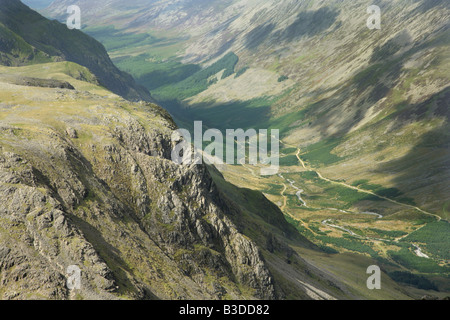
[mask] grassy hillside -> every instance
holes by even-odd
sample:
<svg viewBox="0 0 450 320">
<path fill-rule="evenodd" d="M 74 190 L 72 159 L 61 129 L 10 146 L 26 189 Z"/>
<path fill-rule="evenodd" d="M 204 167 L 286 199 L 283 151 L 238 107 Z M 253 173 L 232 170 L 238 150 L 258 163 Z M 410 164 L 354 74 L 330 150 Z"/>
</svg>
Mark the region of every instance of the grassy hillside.
<svg viewBox="0 0 450 320">
<path fill-rule="evenodd" d="M 164 142 L 161 137 L 169 137 L 174 125 L 167 113 L 156 105 L 127 102 L 98 85 L 94 76 L 86 68 L 71 62 L 58 62 L 18 67 L 0 67 L 0 155 L 2 159 L 0 192 L 6 192 L 1 207 L 2 212 L 16 212 L 16 220 L 0 219 L 0 244 L 10 249 L 8 259 L 18 253 L 17 245 L 32 231 L 40 246 L 23 244 L 22 256 L 27 256 L 27 265 L 17 259 L 16 264 L 28 273 L 25 279 L 14 277 L 14 268 L 2 267 L 0 271 L 5 282 L 0 291 L 0 296 L 9 297 L 15 289 L 19 298 L 98 299 L 173 299 L 196 298 L 250 299 L 255 297 L 255 289 L 229 275 L 233 267 L 227 262 L 221 268 L 225 253 L 218 249 L 222 241 L 233 239 L 227 248 L 255 242 L 270 271 L 278 297 L 293 299 L 309 299 L 313 297 L 299 279 L 321 294 L 341 298 L 362 298 L 409 299 L 415 295 L 405 293 L 391 280 L 386 280 L 386 291 L 375 295 L 356 284 L 345 273 L 341 278 L 329 270 L 338 255 L 331 257 L 309 241 L 287 222 L 279 208 L 259 192 L 233 186 L 214 168 L 197 177 L 179 177 L 179 170 L 192 170 L 188 168 L 177 168 L 164 158 Z M 183 201 L 183 206 L 192 201 L 183 213 L 203 214 L 193 226 L 200 224 L 206 228 L 218 223 L 226 239 L 217 241 L 220 233 L 213 237 L 208 247 L 203 244 L 206 238 L 191 239 L 178 248 L 159 239 L 168 239 L 175 230 L 187 230 L 191 224 L 181 228 L 173 226 L 190 218 L 177 218 L 178 209 L 166 209 L 163 203 L 151 206 L 167 192 Z M 58 276 L 68 262 L 82 266 L 84 287 L 75 295 L 62 289 Z M 69 83 L 76 89 L 46 88 L 32 84 L 14 84 L 12 80 L 26 76 L 38 79 L 44 74 L 47 79 Z M 184 188 L 183 179 L 205 185 L 205 194 L 213 194 L 214 199 L 208 200 L 188 194 L 196 188 Z M 207 207 L 217 202 L 225 211 L 221 218 L 203 208 L 202 201 L 209 201 Z M 248 266 L 258 256 L 244 257 L 238 265 L 245 273 L 258 268 Z M 19 201 L 20 211 L 9 192 L 17 195 L 31 192 L 29 199 Z M 355 273 L 365 275 L 364 260 L 360 266 L 351 266 Z M 321 268 L 311 263 L 310 256 L 321 257 Z M 235 253 L 239 256 L 248 249 L 241 247 Z M 162 172 L 149 174 L 146 167 Z M 142 201 L 146 194 L 152 198 L 151 202 Z M 144 138 L 156 145 L 142 143 Z M 235 229 L 228 231 L 230 224 L 236 225 Z M 20 201 L 29 201 L 29 208 Z M 59 288 L 56 292 L 51 295 L 52 288 Z M 47 279 L 43 287 L 41 277 Z M 207 180 L 209 173 L 214 182 Z"/>
<path fill-rule="evenodd" d="M 2 54 L 2 65 L 23 65 L 44 62 L 48 62 L 52 60 L 67 60 L 85 66 L 95 74 L 101 84 L 116 93 L 131 100 L 151 100 L 150 95 L 146 89 L 137 85 L 131 76 L 117 69 L 110 59 L 102 44 L 78 30 L 70 30 L 64 25 L 56 21 L 50 21 L 30 9 L 18 0 L 0 0 L 0 43 L 5 44 L 0 47 Z"/>
<path fill-rule="evenodd" d="M 208 128 L 267 128 L 280 130 L 282 143 L 281 175 L 267 178 L 257 177 L 258 167 L 232 166 L 222 172 L 226 180 L 242 188 L 241 192 L 251 198 L 250 189 L 261 191 L 282 210 L 288 220 L 303 236 L 328 253 L 357 254 L 360 260 L 373 259 L 389 271 L 397 281 L 448 291 L 448 258 L 442 255 L 442 248 L 449 245 L 445 236 L 441 243 L 420 233 L 429 229 L 447 232 L 441 225 L 449 216 L 450 145 L 449 126 L 449 8 L 445 1 L 398 1 L 381 4 L 383 23 L 381 30 L 369 30 L 366 26 L 368 2 L 346 1 L 274 1 L 259 4 L 255 1 L 239 1 L 239 13 L 225 1 L 218 12 L 216 0 L 209 3 L 213 10 L 193 10 L 185 17 L 183 3 L 162 9 L 158 3 L 136 6 L 157 11 L 153 16 L 131 9 L 113 21 L 106 14 L 95 21 L 87 16 L 89 27 L 109 49 L 119 67 L 135 76 L 141 83 L 154 90 L 154 95 L 182 127 L 190 129 L 194 120 L 201 120 Z M 47 12 L 56 12 L 63 2 L 57 0 Z M 344 267 L 348 261 L 340 255 L 335 258 Z M 127 24 L 128 16 L 136 17 L 137 23 Z M 166 20 L 165 13 L 182 18 Z M 305 249 L 304 254 L 312 258 L 317 256 Z M 230 192 L 235 197 L 245 203 L 245 199 Z M 420 239 L 413 239 L 415 232 Z"/>
</svg>

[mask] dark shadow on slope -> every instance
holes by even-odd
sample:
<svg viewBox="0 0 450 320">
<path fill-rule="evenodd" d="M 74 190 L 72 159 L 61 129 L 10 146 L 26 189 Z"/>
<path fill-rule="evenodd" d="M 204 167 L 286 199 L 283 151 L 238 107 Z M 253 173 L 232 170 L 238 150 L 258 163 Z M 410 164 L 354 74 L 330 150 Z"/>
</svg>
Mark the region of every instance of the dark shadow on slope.
<svg viewBox="0 0 450 320">
<path fill-rule="evenodd" d="M 415 105 L 400 113 L 398 117 L 399 122 L 422 119 L 426 117 L 436 116 L 437 117 L 445 117 L 449 123 L 450 121 L 450 86 L 438 93 L 433 95 L 423 102 Z"/>
<path fill-rule="evenodd" d="M 83 206 L 86 205 L 86 201 L 95 199 L 96 203 L 94 210 L 103 210 L 110 213 L 112 219 L 123 219 L 122 213 L 132 216 L 135 220 L 135 216 L 129 208 L 121 205 L 120 201 L 116 198 L 108 185 L 103 181 L 97 178 L 93 181 L 90 177 L 96 177 L 91 163 L 76 149 L 69 149 L 66 154 L 69 165 L 74 172 L 78 173 L 76 177 L 86 188 L 86 194 L 80 194 L 74 190 L 70 190 L 75 194 L 76 198 L 75 203 L 68 203 L 61 194 L 64 190 L 58 187 L 54 180 L 50 178 L 50 174 L 40 170 L 33 165 L 33 173 L 37 179 L 36 183 L 41 187 L 49 190 L 53 198 L 57 200 L 62 207 L 65 214 L 72 223 L 80 229 L 85 239 L 90 243 L 112 272 L 112 276 L 118 287 L 118 291 L 112 288 L 105 289 L 121 294 L 130 294 L 134 295 L 139 294 L 136 289 L 136 284 L 131 281 L 127 273 L 134 275 L 134 271 L 130 269 L 129 265 L 122 259 L 120 251 L 107 240 L 103 236 L 101 232 L 87 220 L 78 216 L 80 210 L 84 211 Z M 145 299 L 158 299 L 158 297 L 145 286 L 141 289 Z M 108 195 L 108 200 L 106 203 L 104 197 L 100 197 L 99 194 L 103 196 Z M 98 194 L 92 190 L 99 188 Z M 114 204 L 115 199 L 121 207 Z"/>
<path fill-rule="evenodd" d="M 293 129 L 293 124 L 298 123 L 294 127 L 304 126 L 306 125 L 317 132 L 324 138 L 338 138 L 346 135 L 356 124 L 362 120 L 370 108 L 379 101 L 387 96 L 398 80 L 403 70 L 403 58 L 398 58 L 392 61 L 385 61 L 371 65 L 354 76 L 352 80 L 345 84 L 334 94 L 330 97 L 322 99 L 310 105 L 303 108 L 302 119 L 297 119 L 294 113 L 282 117 L 287 119 L 291 118 L 293 121 L 289 124 L 285 123 L 285 126 Z M 311 96 L 318 96 L 322 93 L 318 89 L 317 92 L 310 93 Z M 333 128 L 333 134 L 330 136 L 330 128 Z M 284 130 L 285 133 L 289 130 Z"/>
<path fill-rule="evenodd" d="M 398 34 L 393 38 L 389 40 L 384 44 L 375 48 L 371 58 L 370 63 L 375 63 L 380 61 L 384 61 L 388 60 L 398 52 L 404 47 L 410 44 L 413 40 L 408 30 L 404 30 Z"/>
<path fill-rule="evenodd" d="M 339 15 L 340 11 L 326 7 L 324 7 L 314 11 L 307 11 L 299 13 L 294 23 L 288 27 L 279 35 L 283 39 L 289 42 L 301 37 L 306 36 L 311 37 L 320 33 L 328 29 L 334 24 L 336 20 Z"/>
<path fill-rule="evenodd" d="M 235 20 L 239 18 L 240 15 L 239 14 L 235 14 L 237 15 L 233 16 L 226 21 L 219 25 L 209 32 L 208 31 L 207 37 L 212 37 L 220 35 L 221 33 L 226 31 Z"/>
<path fill-rule="evenodd" d="M 238 187 L 226 181 L 222 174 L 214 166 L 208 166 L 208 170 L 221 195 L 221 199 L 226 199 L 225 203 L 234 211 L 240 214 L 232 214 L 230 217 L 236 225 L 240 231 L 244 233 L 250 229 L 259 230 L 261 233 L 253 240 L 257 242 L 263 240 L 260 246 L 264 248 L 266 241 L 265 237 L 277 235 L 292 241 L 301 246 L 312 249 L 318 249 L 318 247 L 312 243 L 299 233 L 297 229 L 288 222 L 280 209 L 272 202 L 268 200 L 262 192 Z"/>
<path fill-rule="evenodd" d="M 273 33 L 271 32 L 275 29 L 276 25 L 272 23 L 258 26 L 248 33 L 246 37 L 246 48 L 252 50 L 256 49 L 264 42 L 269 39 L 269 38 L 275 42 L 282 40 L 289 42 L 293 41 L 304 36 L 312 37 L 330 28 L 335 22 L 340 13 L 338 10 L 325 7 L 314 11 L 308 11 L 300 12 L 293 23 L 284 30 Z"/>
<path fill-rule="evenodd" d="M 211 31 L 206 35 L 206 39 L 210 39 L 210 41 L 214 42 L 218 41 L 218 48 L 215 52 L 210 58 L 212 60 L 217 58 L 226 53 L 232 47 L 236 40 L 234 36 L 229 37 L 232 32 L 226 31 L 234 21 L 239 18 L 239 15 L 235 15 Z"/>
<path fill-rule="evenodd" d="M 315 104 L 314 110 L 307 115 L 313 119 L 311 126 L 325 138 L 331 136 L 328 132 L 328 128 L 333 127 L 336 131 L 333 136 L 341 137 L 348 133 L 354 125 L 362 120 L 369 109 L 379 101 L 389 95 L 391 91 L 397 84 L 404 70 L 404 62 L 411 58 L 415 54 L 423 50 L 446 45 L 448 42 L 448 32 L 445 27 L 437 36 L 422 43 L 418 43 L 406 52 L 397 57 L 391 56 L 410 44 L 411 40 L 409 34 L 406 30 L 400 33 L 386 44 L 375 49 L 372 59 L 375 63 L 357 73 L 349 83 L 345 85 L 335 94 L 331 97 L 320 101 Z M 416 106 L 410 106 L 406 101 L 396 107 L 401 111 L 406 109 L 415 110 Z M 344 120 L 337 124 L 335 119 Z M 348 109 L 341 106 L 349 105 Z M 342 117 L 345 113 L 347 118 Z"/>
<path fill-rule="evenodd" d="M 246 35 L 245 44 L 246 48 L 252 50 L 257 48 L 268 38 L 275 27 L 275 24 L 270 23 L 272 24 L 269 24 L 261 25 L 255 28 Z"/>
<path fill-rule="evenodd" d="M 159 101 L 159 104 L 169 111 L 179 126 L 180 124 L 193 126 L 193 121 L 203 121 L 203 125 L 207 128 L 216 128 L 222 130 L 243 128 L 241 129 L 257 128 L 258 124 L 267 123 L 270 119 L 271 113 L 270 102 L 263 98 L 247 101 L 234 101 L 227 103 L 217 104 L 213 106 L 208 103 L 195 104 L 188 106 L 183 105 L 180 101 L 175 100 L 169 101 Z"/>
<path fill-rule="evenodd" d="M 443 6 L 447 6 L 448 8 L 448 0 L 427 0 L 423 1 L 421 0 L 417 0 L 414 2 L 421 2 L 421 4 L 415 9 L 413 13 L 421 14 L 426 12 L 429 10 L 441 5 Z"/>
<path fill-rule="evenodd" d="M 352 82 L 356 87 L 358 91 L 358 94 L 363 94 L 367 89 L 372 91 L 368 94 L 369 98 L 367 102 L 375 103 L 385 96 L 380 94 L 383 90 L 387 94 L 390 89 L 386 90 L 380 88 L 388 86 L 392 88 L 400 76 L 403 66 L 402 58 L 391 61 L 385 61 L 372 65 L 359 73 L 354 77 Z"/>
<path fill-rule="evenodd" d="M 222 43 L 220 47 L 219 47 L 217 51 L 211 58 L 212 59 L 218 58 L 219 57 L 224 54 L 230 49 L 231 49 L 235 41 L 235 39 L 231 39 L 231 40 L 226 41 Z"/>
<path fill-rule="evenodd" d="M 426 100 L 425 102 L 415 105 L 409 107 L 395 116 L 394 120 L 398 125 L 390 129 L 397 131 L 407 123 L 425 119 L 432 119 L 436 117 L 447 119 L 445 124 L 419 137 L 417 142 L 408 154 L 398 159 L 387 162 L 378 168 L 377 171 L 387 175 L 394 173 L 399 175 L 393 180 L 395 187 L 406 193 L 419 190 L 423 190 L 429 194 L 433 194 L 434 199 L 442 202 L 443 205 L 450 200 L 450 195 L 447 186 L 450 180 L 450 130 L 449 126 L 450 120 L 450 86 L 448 88 Z"/>
<path fill-rule="evenodd" d="M 70 215 L 70 217 L 80 229 L 88 242 L 93 245 L 93 246 L 99 255 L 106 263 L 112 272 L 116 284 L 119 288 L 117 293 L 124 294 L 129 294 L 138 296 L 143 293 L 145 299 L 155 300 L 159 299 L 153 292 L 152 293 L 146 285 L 141 287 L 142 292 L 140 293 L 136 291 L 136 283 L 130 280 L 127 274 L 134 275 L 136 274 L 121 257 L 119 250 L 106 240 L 98 230 L 98 229 L 86 221 L 74 215 Z"/>
</svg>

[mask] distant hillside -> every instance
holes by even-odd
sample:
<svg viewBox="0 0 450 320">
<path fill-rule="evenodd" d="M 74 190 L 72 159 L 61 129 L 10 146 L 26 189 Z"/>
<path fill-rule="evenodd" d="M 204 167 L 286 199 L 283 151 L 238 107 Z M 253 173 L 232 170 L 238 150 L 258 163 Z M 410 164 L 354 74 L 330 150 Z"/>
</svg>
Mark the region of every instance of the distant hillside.
<svg viewBox="0 0 450 320">
<path fill-rule="evenodd" d="M 53 1 L 54 0 L 23 0 L 22 2 L 27 5 L 34 9 L 41 9 L 45 8 L 50 5 Z"/>
<path fill-rule="evenodd" d="M 132 77 L 116 68 L 110 59 L 102 44 L 78 30 L 70 30 L 64 25 L 56 21 L 51 21 L 43 17 L 26 6 L 18 0 L 0 0 L 0 65 L 18 66 L 45 62 L 66 60 L 77 63 L 86 67 L 95 74 L 100 84 L 117 94 L 131 100 L 144 100 L 151 101 L 152 99 L 148 91 L 135 83 Z"/>
<path fill-rule="evenodd" d="M 168 112 L 153 104 L 128 102 L 94 84 L 87 69 L 71 62 L 58 62 L 18 67 L 0 67 L 0 200 L 0 299 L 231 299 L 351 299 L 362 298 L 408 299 L 416 296 L 406 292 L 386 276 L 385 291 L 369 292 L 363 284 L 352 281 L 354 273 L 366 276 L 366 266 L 376 263 L 372 259 L 352 256 L 350 261 L 362 261 L 358 266 L 344 262 L 347 256 L 322 252 L 303 237 L 287 222 L 279 208 L 259 192 L 238 188 L 227 182 L 217 170 L 203 165 L 195 166 L 178 165 L 170 161 L 172 132 L 176 127 Z M 78 291 L 66 288 L 67 266 L 77 265 L 81 270 L 81 287 Z M 342 259 L 345 269 L 339 277 L 332 273 L 337 259 Z M 306 252 L 320 257 L 320 266 L 306 257 Z M 47 81 L 39 82 L 41 74 L 51 77 L 53 85 L 49 87 Z M 16 82 L 25 75 L 34 81 Z M 69 82 L 76 90 L 59 86 Z M 84 80 L 77 79 L 70 74 L 83 74 Z"/>
<path fill-rule="evenodd" d="M 206 123 L 221 126 L 264 126 L 282 129 L 283 139 L 293 145 L 283 146 L 280 173 L 269 178 L 256 175 L 248 166 L 232 166 L 223 172 L 206 165 L 190 166 L 178 165 L 171 161 L 172 135 L 176 125 L 167 111 L 151 103 L 126 101 L 106 89 L 107 83 L 116 92 L 123 92 L 130 98 L 141 98 L 131 78 L 116 70 L 102 45 L 78 31 L 69 31 L 61 23 L 46 20 L 17 1 L 0 1 L 0 46 L 2 65 L 0 75 L 0 299 L 409 299 L 429 294 L 445 297 L 449 291 L 447 254 L 448 237 L 441 237 L 449 226 L 430 214 L 417 212 L 414 201 L 393 187 L 366 179 L 353 180 L 368 173 L 377 174 L 368 155 L 392 165 L 391 172 L 431 174 L 431 178 L 446 182 L 444 171 L 422 169 L 423 163 L 440 168 L 448 133 L 444 118 L 447 112 L 448 90 L 441 90 L 445 48 L 435 30 L 427 30 L 434 36 L 416 43 L 435 50 L 407 60 L 398 85 L 390 76 L 400 73 L 392 45 L 380 43 L 368 66 L 358 60 L 337 88 L 314 78 L 327 76 L 319 66 L 334 67 L 325 56 L 343 53 L 316 49 L 315 45 L 329 43 L 329 23 L 314 27 L 324 16 L 339 24 L 335 10 L 319 8 L 330 2 L 299 1 L 219 0 L 117 1 L 57 1 L 61 21 L 67 5 L 80 3 L 90 28 L 83 29 L 101 40 L 124 70 L 131 69 L 140 82 L 154 89 L 180 117 L 204 119 Z M 395 113 L 369 113 L 367 123 L 352 115 L 364 97 L 398 99 L 402 94 L 387 95 L 380 82 L 410 90 L 428 79 L 436 81 L 435 87 L 413 104 L 382 105 L 380 109 Z M 366 283 L 368 265 L 382 266 L 382 290 L 368 290 Z M 66 285 L 68 265 L 81 268 L 82 288 L 70 291 Z M 279 41 L 270 41 L 278 31 L 256 18 L 277 20 L 287 44 L 279 52 Z M 243 31 L 234 48 L 228 40 L 229 28 Z M 400 146 L 423 158 L 401 161 Z M 327 181 L 313 170 L 344 176 L 340 181 Z M 208 37 L 225 42 L 218 51 L 197 43 L 209 44 Z M 285 50 L 295 44 L 311 52 L 305 56 Z M 448 185 L 434 191 L 421 192 L 426 197 L 445 195 Z M 425 73 L 411 79 L 410 68 L 415 66 Z M 122 24 L 112 26 L 111 14 L 120 14 Z M 395 206 L 374 194 L 396 198 Z M 356 10 L 353 1 L 334 1 Z M 426 186 L 440 186 L 432 181 L 419 179 Z M 94 7 L 107 16 L 94 18 Z M 397 63 L 378 62 L 386 55 Z M 311 128 L 303 135 L 295 135 L 297 129 Z M 344 131 L 327 139 L 336 127 Z M 313 39 L 307 45 L 297 39 L 304 37 Z M 428 55 L 437 60 L 428 67 Z M 286 11 L 299 19 L 289 21 Z M 345 52 L 353 52 L 358 39 Z M 375 194 L 358 192 L 365 187 Z M 310 67 L 308 74 L 298 72 Z"/>
<path fill-rule="evenodd" d="M 117 0 L 108 2 L 76 0 L 85 13 L 83 23 L 87 25 L 85 30 L 104 43 L 119 68 L 132 74 L 138 82 L 150 89 L 154 98 L 174 116 L 179 124 L 187 126 L 195 120 L 203 120 L 205 126 L 222 129 L 244 127 L 279 128 L 284 142 L 301 148 L 303 159 L 321 170 L 325 176 L 351 184 L 366 179 L 370 184 L 400 190 L 395 199 L 410 203 L 449 219 L 450 139 L 449 68 L 450 10 L 447 0 L 404 0 L 379 2 L 382 15 L 381 30 L 369 30 L 366 25 L 370 1 L 334 1 L 260 0 L 210 1 L 196 0 L 174 1 L 132 1 L 129 5 Z M 57 0 L 44 12 L 50 16 L 61 19 L 70 1 Z"/>
</svg>

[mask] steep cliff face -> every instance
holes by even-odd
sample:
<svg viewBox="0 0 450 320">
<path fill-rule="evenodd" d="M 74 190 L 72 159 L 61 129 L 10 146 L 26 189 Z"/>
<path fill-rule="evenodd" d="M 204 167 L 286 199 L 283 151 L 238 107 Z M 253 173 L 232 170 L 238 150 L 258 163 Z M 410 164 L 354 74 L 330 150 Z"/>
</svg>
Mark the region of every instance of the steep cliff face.
<svg viewBox="0 0 450 320">
<path fill-rule="evenodd" d="M 272 277 L 257 246 L 240 232 L 228 216 L 241 214 L 222 201 L 206 167 L 200 166 L 185 167 L 174 164 L 169 158 L 172 146 L 170 139 L 174 125 L 169 115 L 158 106 L 145 103 L 134 104 L 118 99 L 111 100 L 70 90 L 34 88 L 0 82 L 2 90 L 0 144 L 0 246 L 1 298 L 111 298 L 123 296 L 137 298 L 245 298 L 277 298 Z M 73 296 L 65 287 L 66 267 L 76 264 L 82 271 L 82 289 Z M 38 104 L 34 101 L 40 90 L 47 90 L 41 95 Z M 7 100 L 7 96 L 20 96 L 19 101 Z"/>
</svg>

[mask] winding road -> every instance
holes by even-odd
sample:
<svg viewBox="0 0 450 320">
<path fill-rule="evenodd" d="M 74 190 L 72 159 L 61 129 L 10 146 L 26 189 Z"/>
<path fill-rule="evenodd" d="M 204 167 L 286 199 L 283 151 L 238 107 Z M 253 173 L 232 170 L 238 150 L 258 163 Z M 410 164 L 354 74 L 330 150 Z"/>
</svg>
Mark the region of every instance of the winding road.
<svg viewBox="0 0 450 320">
<path fill-rule="evenodd" d="M 300 156 L 301 150 L 297 148 L 296 156 L 304 169 L 310 171 L 315 172 L 320 179 L 331 183 L 336 184 L 364 193 L 371 195 L 398 205 L 414 209 L 422 213 L 435 217 L 439 222 L 442 218 L 434 214 L 428 212 L 416 206 L 405 204 L 383 196 L 377 195 L 376 193 L 353 186 L 347 184 L 342 182 L 338 182 L 324 177 L 318 171 L 314 170 L 307 166 Z M 321 222 L 323 225 L 340 230 L 360 239 L 365 240 L 388 242 L 394 241 L 395 242 L 399 242 L 403 237 L 398 238 L 394 240 L 390 240 L 378 238 L 367 237 L 361 236 L 346 228 L 331 223 L 331 219 L 327 219 Z M 297 191 L 296 195 L 304 207 L 311 208 L 301 196 L 304 190 L 296 186 L 295 185 L 295 181 L 285 178 L 281 173 L 277 175 L 286 181 Z M 381 214 L 370 212 L 353 212 L 335 208 L 313 208 L 316 209 L 322 209 L 338 211 L 345 213 L 372 215 L 379 219 L 384 218 Z M 424 253 L 420 247 L 414 243 L 410 243 L 416 250 L 414 251 L 417 256 L 424 258 L 430 259 L 430 257 Z M 284 188 L 280 195 L 284 198 L 284 203 L 280 210 L 286 213 L 287 199 L 285 193 L 287 189 L 286 184 L 283 184 Z M 300 222 L 311 231 L 314 232 L 308 228 L 304 222 L 288 213 L 290 217 Z M 290 146 L 292 145 L 284 144 Z"/>
<path fill-rule="evenodd" d="M 318 171 L 314 170 L 307 166 L 300 156 L 301 152 L 301 149 L 291 145 L 285 144 L 291 147 L 297 148 L 296 156 L 299 161 L 304 169 L 310 171 L 315 172 L 320 179 L 328 182 L 346 187 L 355 190 L 359 192 L 365 193 L 379 198 L 401 206 L 416 210 L 424 214 L 435 217 L 439 221 L 443 220 L 441 217 L 435 214 L 426 211 L 416 206 L 411 205 L 399 202 L 390 198 L 379 195 L 369 190 L 362 189 L 345 183 L 332 180 L 325 177 Z"/>
<path fill-rule="evenodd" d="M 443 219 L 439 216 L 426 211 L 416 206 L 403 203 L 397 201 L 377 194 L 369 190 L 362 189 L 358 187 L 347 184 L 343 182 L 335 181 L 325 177 L 318 171 L 313 169 L 307 165 L 300 156 L 301 152 L 301 149 L 295 146 L 279 141 L 287 146 L 292 147 L 297 149 L 296 157 L 303 168 L 308 171 L 315 172 L 320 180 L 335 184 L 363 193 L 377 197 L 395 204 L 401 206 L 416 210 L 422 213 L 433 217 L 440 221 Z M 344 213 L 353 214 L 369 215 L 373 216 L 377 219 L 382 219 L 383 215 L 372 212 L 355 212 L 334 208 L 315 208 L 308 206 L 307 202 L 302 197 L 304 190 L 295 185 L 295 181 L 284 177 L 280 172 L 278 176 L 287 182 L 296 192 L 296 196 L 305 208 L 310 208 L 314 209 L 339 211 Z M 365 240 L 388 242 L 393 241 L 398 242 L 406 236 L 391 240 L 361 236 L 346 228 L 331 223 L 331 219 L 327 219 L 321 222 L 324 225 L 347 233 L 354 237 Z M 285 194 L 287 190 L 287 184 L 283 183 L 283 189 L 280 193 L 283 199 L 283 205 L 279 208 L 293 219 L 300 222 L 307 229 L 314 233 L 304 221 L 292 215 L 286 210 L 287 204 L 287 197 Z M 420 247 L 413 243 L 409 243 L 417 250 L 414 251 L 417 256 L 429 259 L 431 258 L 423 252 Z M 239 163 L 248 170 L 252 176 L 259 178 L 260 176 L 255 173 L 253 169 L 246 165 L 245 158 L 239 159 Z"/>
</svg>

